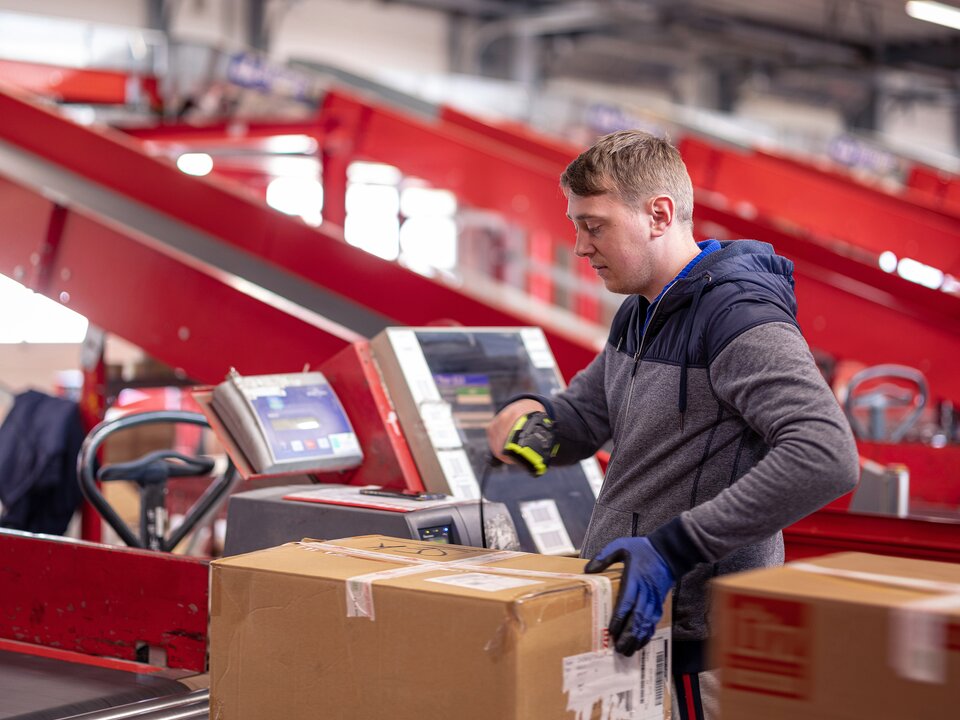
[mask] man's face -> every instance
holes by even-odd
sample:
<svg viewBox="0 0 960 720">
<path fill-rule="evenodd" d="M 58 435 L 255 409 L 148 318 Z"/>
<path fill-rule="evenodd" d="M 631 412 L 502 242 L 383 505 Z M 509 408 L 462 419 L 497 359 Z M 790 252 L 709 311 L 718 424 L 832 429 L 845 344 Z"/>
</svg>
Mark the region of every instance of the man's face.
<svg viewBox="0 0 960 720">
<path fill-rule="evenodd" d="M 567 191 L 567 215 L 574 223 L 576 230 L 575 252 L 577 256 L 587 259 L 610 291 L 623 294 L 647 294 L 654 272 L 651 248 L 651 216 L 642 210 L 626 204 L 617 196 L 609 193 L 585 197 Z M 660 291 L 653 288 L 653 295 Z"/>
</svg>

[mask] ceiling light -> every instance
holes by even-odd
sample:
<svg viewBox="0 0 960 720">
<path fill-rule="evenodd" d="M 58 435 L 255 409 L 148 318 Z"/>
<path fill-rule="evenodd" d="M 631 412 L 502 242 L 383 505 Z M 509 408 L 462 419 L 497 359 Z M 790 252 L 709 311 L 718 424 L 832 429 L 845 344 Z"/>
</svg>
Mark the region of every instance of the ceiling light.
<svg viewBox="0 0 960 720">
<path fill-rule="evenodd" d="M 892 273 L 897 270 L 898 262 L 897 256 L 892 251 L 884 251 L 879 257 L 879 265 L 882 270 L 888 273 Z"/>
<path fill-rule="evenodd" d="M 938 24 L 955 29 L 960 29 L 960 8 L 930 0 L 911 0 L 906 3 L 905 10 L 908 15 L 916 19 Z"/>
<path fill-rule="evenodd" d="M 903 278 L 907 280 L 935 290 L 940 288 L 944 281 L 944 273 L 938 269 L 924 264 L 909 258 L 903 258 L 898 261 L 897 273 Z"/>
<path fill-rule="evenodd" d="M 206 153 L 184 153 L 177 158 L 176 165 L 183 173 L 196 176 L 203 176 L 209 174 L 213 168 L 213 161 L 211 156 Z"/>
</svg>

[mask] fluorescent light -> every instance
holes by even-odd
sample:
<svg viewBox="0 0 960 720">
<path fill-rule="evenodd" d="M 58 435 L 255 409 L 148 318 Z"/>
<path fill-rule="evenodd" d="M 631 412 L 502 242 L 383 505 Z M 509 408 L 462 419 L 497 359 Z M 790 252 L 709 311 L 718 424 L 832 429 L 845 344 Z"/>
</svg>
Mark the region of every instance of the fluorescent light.
<svg viewBox="0 0 960 720">
<path fill-rule="evenodd" d="M 348 180 L 353 183 L 388 185 L 396 186 L 402 179 L 402 172 L 397 168 L 386 164 L 357 161 L 350 164 L 347 170 Z"/>
<path fill-rule="evenodd" d="M 345 221 L 344 234 L 347 243 L 387 260 L 396 260 L 399 255 L 399 222 L 396 217 L 356 214 L 348 214 Z"/>
<path fill-rule="evenodd" d="M 283 154 L 312 154 L 316 152 L 318 145 L 317 141 L 310 136 L 299 134 L 293 135 L 279 135 L 266 138 L 265 145 L 268 151 L 272 153 Z"/>
<path fill-rule="evenodd" d="M 916 19 L 933 23 L 960 30 L 960 8 L 929 0 L 911 0 L 906 3 L 905 10 L 908 15 Z"/>
<path fill-rule="evenodd" d="M 177 166 L 183 173 L 196 176 L 204 176 L 210 173 L 213 168 L 213 161 L 211 156 L 206 153 L 184 153 L 178 157 L 176 162 Z"/>
<path fill-rule="evenodd" d="M 879 265 L 881 269 L 888 273 L 892 273 L 897 270 L 898 262 L 897 256 L 892 251 L 884 251 L 879 257 Z"/>
<path fill-rule="evenodd" d="M 408 187 L 403 190 L 400 197 L 400 210 L 403 215 L 409 217 L 436 216 L 445 217 L 451 217 L 456 214 L 457 202 L 455 195 L 450 191 L 438 189 L 417 187 Z"/>
<path fill-rule="evenodd" d="M 278 177 L 269 183 L 266 190 L 266 201 L 269 206 L 286 214 L 299 216 L 310 225 L 316 227 L 322 223 L 323 191 L 322 185 L 318 180 L 295 177 Z"/>
<path fill-rule="evenodd" d="M 944 273 L 938 269 L 924 264 L 910 258 L 901 258 L 898 263 L 897 272 L 901 277 L 907 280 L 935 290 L 940 288 L 944 281 Z"/>
<path fill-rule="evenodd" d="M 399 193 L 395 187 L 384 185 L 370 185 L 351 182 L 348 186 L 345 197 L 345 208 L 348 215 L 364 215 L 380 217 L 389 217 L 396 222 L 400 207 L 400 198 Z"/>
<path fill-rule="evenodd" d="M 455 220 L 449 217 L 427 216 L 406 218 L 401 227 L 399 237 L 402 256 L 405 262 L 419 272 L 421 268 L 437 268 L 451 272 L 455 268 L 457 259 L 457 228 Z"/>
</svg>

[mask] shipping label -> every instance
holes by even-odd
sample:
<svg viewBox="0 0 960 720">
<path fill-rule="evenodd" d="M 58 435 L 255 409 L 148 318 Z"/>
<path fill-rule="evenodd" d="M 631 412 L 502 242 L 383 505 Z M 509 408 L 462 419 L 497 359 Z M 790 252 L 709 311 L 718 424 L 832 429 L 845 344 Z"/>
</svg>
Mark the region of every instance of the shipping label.
<svg viewBox="0 0 960 720">
<path fill-rule="evenodd" d="M 913 681 L 939 684 L 947 680 L 947 654 L 951 643 L 950 626 L 947 614 L 960 608 L 960 594 L 929 597 L 891 609 L 891 621 L 890 664 L 899 675 Z"/>
<path fill-rule="evenodd" d="M 488 592 L 493 592 L 531 585 L 542 584 L 542 581 L 521 579 L 523 578 L 500 576 L 482 573 L 465 573 L 459 575 L 443 577 L 428 578 L 426 581 Z"/>
<path fill-rule="evenodd" d="M 576 720 L 587 720 L 593 716 L 594 709 L 599 703 L 601 720 L 662 720 L 667 714 L 667 700 L 670 694 L 668 670 L 670 663 L 670 628 L 662 628 L 656 632 L 649 643 L 631 657 L 626 657 L 609 649 L 572 656 L 563 659 L 564 691 L 568 696 L 567 710 L 576 713 Z"/>
<path fill-rule="evenodd" d="M 811 639 L 813 634 L 809 609 L 802 603 L 778 599 L 732 595 L 726 600 L 724 630 L 727 637 L 722 681 L 725 687 L 758 693 L 790 698 L 805 699 L 810 696 L 811 680 Z"/>
<path fill-rule="evenodd" d="M 555 500 L 548 498 L 539 500 L 522 502 L 519 504 L 522 517 L 539 552 L 546 555 L 573 555 L 576 551 L 568 534 L 558 507 Z"/>
</svg>

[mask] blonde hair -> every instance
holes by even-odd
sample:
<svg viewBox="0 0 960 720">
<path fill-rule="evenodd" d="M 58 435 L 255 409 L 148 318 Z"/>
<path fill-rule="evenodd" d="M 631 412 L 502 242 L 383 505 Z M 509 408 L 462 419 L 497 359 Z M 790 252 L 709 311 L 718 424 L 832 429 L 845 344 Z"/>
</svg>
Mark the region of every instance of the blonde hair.
<svg viewBox="0 0 960 720">
<path fill-rule="evenodd" d="M 693 210 L 693 188 L 687 169 L 677 149 L 667 141 L 640 130 L 623 130 L 600 137 L 594 145 L 571 162 L 561 176 L 560 183 L 564 190 L 583 197 L 615 192 L 627 204 L 638 205 L 655 195 L 667 194 L 674 200 L 676 220 L 685 224 L 692 224 Z"/>
</svg>

